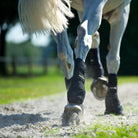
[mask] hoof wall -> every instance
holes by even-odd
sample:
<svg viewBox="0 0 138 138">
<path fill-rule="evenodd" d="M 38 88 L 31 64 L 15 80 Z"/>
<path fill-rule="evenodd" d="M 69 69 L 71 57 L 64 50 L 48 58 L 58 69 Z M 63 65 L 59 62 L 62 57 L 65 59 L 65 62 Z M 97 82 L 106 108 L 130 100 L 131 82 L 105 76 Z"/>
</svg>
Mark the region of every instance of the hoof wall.
<svg viewBox="0 0 138 138">
<path fill-rule="evenodd" d="M 68 104 L 67 106 L 66 104 L 62 117 L 62 125 L 64 126 L 79 125 L 80 123 L 81 117 L 82 119 L 83 112 L 82 105 L 80 105 Z"/>
<path fill-rule="evenodd" d="M 106 78 L 104 77 L 99 77 L 99 78 L 94 80 L 91 86 L 91 90 L 94 96 L 97 100 L 104 100 L 106 96 L 108 89 L 107 83 L 108 83 Z"/>
</svg>

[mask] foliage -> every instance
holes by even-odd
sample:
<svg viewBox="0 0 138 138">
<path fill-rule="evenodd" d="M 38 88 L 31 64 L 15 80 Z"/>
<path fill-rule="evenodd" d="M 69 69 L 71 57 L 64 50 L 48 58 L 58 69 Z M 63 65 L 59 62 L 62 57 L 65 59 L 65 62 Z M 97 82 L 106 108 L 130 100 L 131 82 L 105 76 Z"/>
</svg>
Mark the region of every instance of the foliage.
<svg viewBox="0 0 138 138">
<path fill-rule="evenodd" d="M 1 0 L 0 5 L 0 57 L 4 58 L 6 55 L 6 45 L 5 38 L 6 34 L 11 27 L 13 25 L 14 25 L 18 18 L 17 8 L 18 2 L 18 0 L 11 1 L 9 0 Z M 1 66 L 0 70 L 0 74 L 2 75 L 6 75 L 7 74 L 6 67 L 6 63 L 2 61 L 0 61 L 0 66 Z"/>
<path fill-rule="evenodd" d="M 31 42 L 29 41 L 24 42 L 19 44 L 15 43 L 7 43 L 7 47 L 6 54 L 7 57 L 14 58 L 16 59 L 25 57 L 27 58 L 31 58 L 29 57 L 35 58 L 33 57 L 37 58 L 41 56 L 40 48 L 33 46 Z"/>
<path fill-rule="evenodd" d="M 50 39 L 50 43 L 46 46 L 45 47 L 43 46 L 34 46 L 31 41 L 30 39 L 26 41 L 21 43 L 7 42 L 6 45 L 6 57 L 17 59 L 26 58 L 30 58 L 35 59 L 40 58 L 38 59 L 43 58 L 43 59 L 50 58 L 57 58 L 57 53 L 56 44 L 52 37 L 48 38 Z"/>
<path fill-rule="evenodd" d="M 0 27 L 5 24 L 7 24 L 7 26 L 15 23 L 17 19 L 18 15 L 17 10 L 18 0 L 10 1 L 12 0 L 1 0 L 0 5 Z"/>
</svg>

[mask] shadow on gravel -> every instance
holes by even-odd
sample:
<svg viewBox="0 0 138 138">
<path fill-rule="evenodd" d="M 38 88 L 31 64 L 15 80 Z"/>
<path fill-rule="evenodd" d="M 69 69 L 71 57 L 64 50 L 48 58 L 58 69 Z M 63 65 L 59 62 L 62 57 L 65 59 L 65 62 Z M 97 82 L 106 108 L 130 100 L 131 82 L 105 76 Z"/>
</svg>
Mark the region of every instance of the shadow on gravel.
<svg viewBox="0 0 138 138">
<path fill-rule="evenodd" d="M 49 119 L 50 118 L 45 118 L 41 117 L 41 114 L 27 114 L 23 113 L 23 114 L 7 115 L 4 115 L 0 114 L 0 128 L 9 127 L 13 125 L 25 125 L 29 123 L 34 124 L 38 122 L 48 121 Z"/>
</svg>

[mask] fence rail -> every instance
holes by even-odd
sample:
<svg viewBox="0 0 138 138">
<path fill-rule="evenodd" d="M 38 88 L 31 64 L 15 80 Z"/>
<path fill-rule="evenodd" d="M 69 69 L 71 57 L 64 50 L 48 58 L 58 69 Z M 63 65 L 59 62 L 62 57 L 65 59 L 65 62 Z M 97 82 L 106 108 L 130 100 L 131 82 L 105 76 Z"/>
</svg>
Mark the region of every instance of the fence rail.
<svg viewBox="0 0 138 138">
<path fill-rule="evenodd" d="M 26 68 L 27 70 L 28 75 L 32 75 L 34 72 L 34 70 L 36 67 L 40 69 L 41 68 L 42 73 L 46 74 L 48 66 L 57 66 L 58 62 L 57 59 L 47 58 L 25 58 L 27 57 L 19 58 L 4 57 L 0 57 L 0 63 L 5 63 L 10 73 L 10 74 L 15 75 L 17 74 L 17 68 Z"/>
</svg>

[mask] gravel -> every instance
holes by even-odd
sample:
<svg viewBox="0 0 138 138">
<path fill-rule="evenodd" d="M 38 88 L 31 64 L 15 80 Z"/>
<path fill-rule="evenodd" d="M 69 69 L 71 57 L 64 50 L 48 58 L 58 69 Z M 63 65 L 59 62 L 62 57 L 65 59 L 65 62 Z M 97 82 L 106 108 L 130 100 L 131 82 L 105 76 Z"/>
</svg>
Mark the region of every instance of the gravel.
<svg viewBox="0 0 138 138">
<path fill-rule="evenodd" d="M 109 124 L 109 123 L 113 125 L 120 125 L 122 124 L 127 125 L 131 125 L 138 124 L 138 83 L 127 83 L 129 84 L 124 84 L 119 86 L 119 94 L 120 100 L 122 104 L 124 107 L 124 111 L 125 115 L 123 116 L 104 115 L 105 105 L 104 106 L 104 101 L 97 101 L 93 96 L 91 92 L 87 92 L 84 104 L 85 110 L 84 118 L 79 126 L 62 127 L 61 124 L 61 117 L 65 106 L 67 102 L 66 99 L 66 92 L 63 93 L 58 95 L 48 96 L 41 98 L 34 99 L 30 99 L 25 102 L 21 103 L 16 102 L 16 103 L 5 105 L 1 105 L 0 108 L 0 138 L 21 138 L 32 137 L 37 138 L 42 137 L 69 137 L 75 134 L 85 131 L 87 131 L 88 126 L 92 126 L 96 123 Z"/>
</svg>

